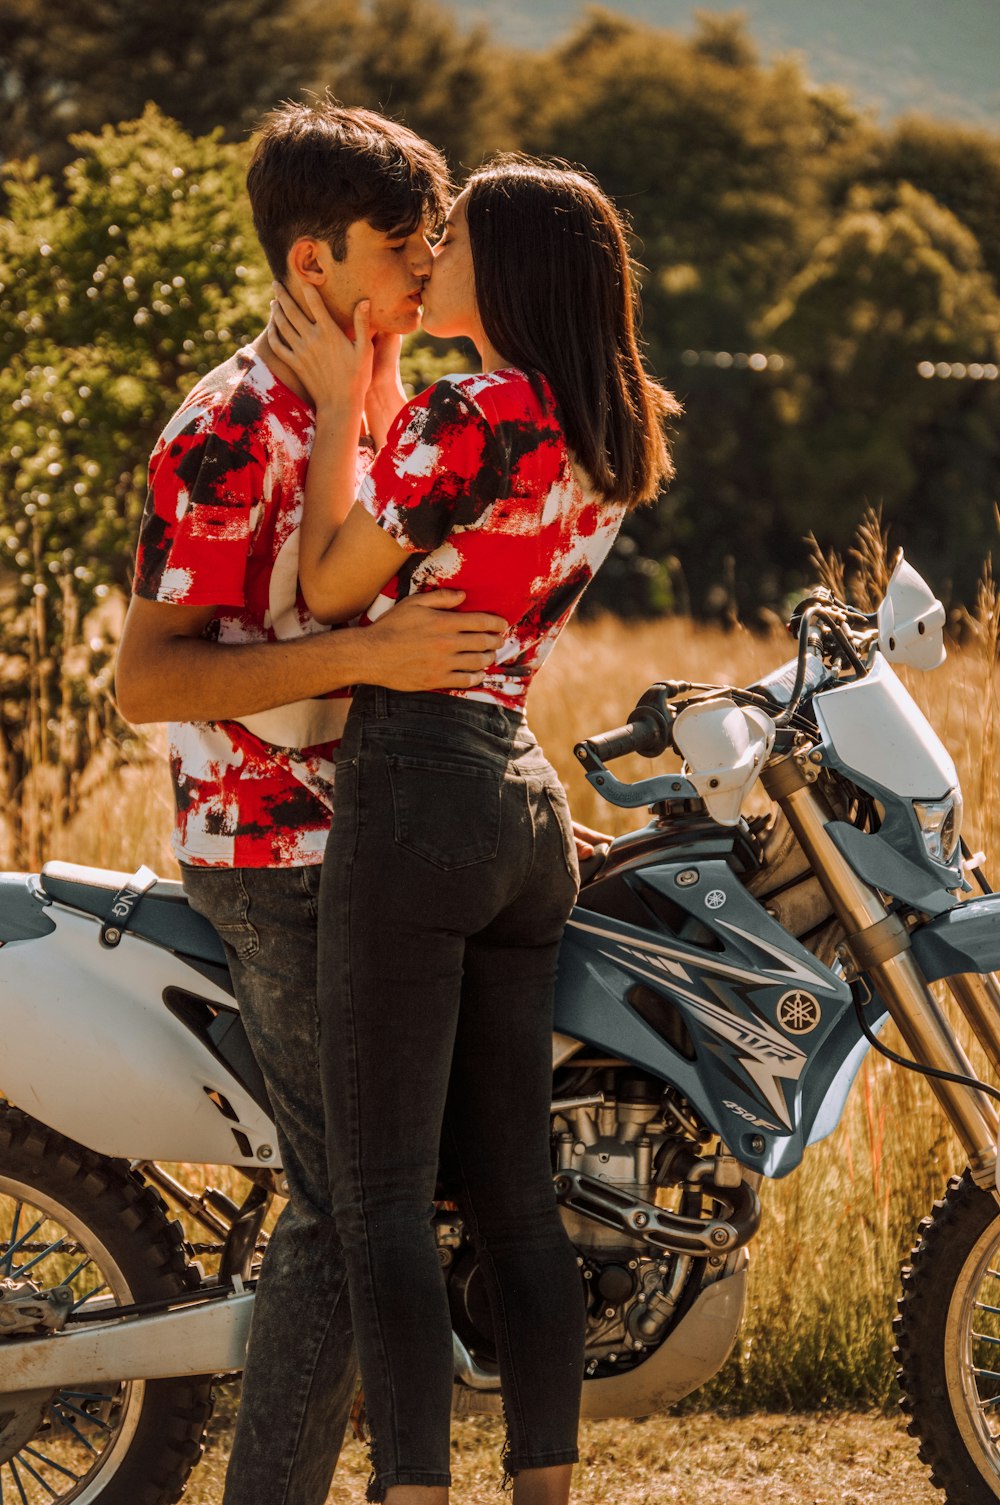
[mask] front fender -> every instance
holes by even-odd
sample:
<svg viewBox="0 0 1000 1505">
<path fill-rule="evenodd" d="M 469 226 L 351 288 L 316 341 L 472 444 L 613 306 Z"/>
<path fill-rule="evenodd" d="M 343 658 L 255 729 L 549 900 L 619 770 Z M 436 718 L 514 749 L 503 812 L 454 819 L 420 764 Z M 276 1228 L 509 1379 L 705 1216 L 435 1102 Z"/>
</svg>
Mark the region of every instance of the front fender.
<svg viewBox="0 0 1000 1505">
<path fill-rule="evenodd" d="M 991 893 L 959 904 L 913 931 L 911 937 L 913 955 L 928 982 L 932 982 L 963 973 L 987 973 L 1000 969 L 1000 893 Z"/>
</svg>

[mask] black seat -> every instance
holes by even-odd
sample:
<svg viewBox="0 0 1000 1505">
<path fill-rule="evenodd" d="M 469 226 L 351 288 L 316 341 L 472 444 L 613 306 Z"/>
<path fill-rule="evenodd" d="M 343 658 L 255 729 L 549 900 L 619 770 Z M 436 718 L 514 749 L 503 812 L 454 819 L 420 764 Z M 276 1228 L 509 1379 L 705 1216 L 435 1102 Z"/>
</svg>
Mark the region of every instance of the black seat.
<svg viewBox="0 0 1000 1505">
<path fill-rule="evenodd" d="M 127 932 L 190 958 L 226 968 L 228 963 L 223 945 L 212 925 L 191 908 L 181 882 L 159 879 L 155 886 L 139 899 L 132 911 Z M 53 901 L 104 920 L 107 916 L 114 896 L 129 883 L 132 874 L 60 862 L 49 862 L 41 869 L 40 880 L 42 889 Z"/>
</svg>

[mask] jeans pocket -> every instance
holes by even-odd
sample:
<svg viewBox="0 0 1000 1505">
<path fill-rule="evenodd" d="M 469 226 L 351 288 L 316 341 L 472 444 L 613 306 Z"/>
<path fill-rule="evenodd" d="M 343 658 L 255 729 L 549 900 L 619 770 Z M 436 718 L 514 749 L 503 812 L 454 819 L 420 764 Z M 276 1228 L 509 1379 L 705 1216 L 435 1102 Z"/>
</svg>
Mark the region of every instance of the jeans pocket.
<svg viewBox="0 0 1000 1505">
<path fill-rule="evenodd" d="M 544 791 L 551 810 L 554 821 L 560 834 L 563 856 L 567 870 L 577 890 L 580 884 L 579 866 L 572 826 L 572 819 L 566 795 L 562 786 L 546 785 Z"/>
<path fill-rule="evenodd" d="M 445 871 L 452 871 L 496 858 L 500 846 L 502 777 L 497 771 L 469 762 L 388 753 L 386 761 L 394 808 L 394 834 L 397 845 Z"/>
<path fill-rule="evenodd" d="M 241 962 L 249 962 L 255 958 L 260 948 L 259 933 L 249 917 L 251 900 L 241 875 L 237 870 L 233 870 L 232 876 L 235 881 L 231 902 L 212 916 L 212 921 L 224 944 L 231 948 Z"/>
</svg>

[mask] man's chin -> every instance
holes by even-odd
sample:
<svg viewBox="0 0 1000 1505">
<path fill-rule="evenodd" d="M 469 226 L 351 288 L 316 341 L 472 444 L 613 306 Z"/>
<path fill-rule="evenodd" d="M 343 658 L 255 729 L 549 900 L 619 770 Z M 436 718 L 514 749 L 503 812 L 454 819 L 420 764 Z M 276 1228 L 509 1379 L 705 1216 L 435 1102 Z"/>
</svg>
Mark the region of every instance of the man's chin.
<svg viewBox="0 0 1000 1505">
<path fill-rule="evenodd" d="M 373 333 L 400 335 L 406 335 L 412 333 L 420 327 L 421 311 L 419 306 L 412 306 L 393 317 L 380 320 L 377 327 L 373 327 Z"/>
</svg>

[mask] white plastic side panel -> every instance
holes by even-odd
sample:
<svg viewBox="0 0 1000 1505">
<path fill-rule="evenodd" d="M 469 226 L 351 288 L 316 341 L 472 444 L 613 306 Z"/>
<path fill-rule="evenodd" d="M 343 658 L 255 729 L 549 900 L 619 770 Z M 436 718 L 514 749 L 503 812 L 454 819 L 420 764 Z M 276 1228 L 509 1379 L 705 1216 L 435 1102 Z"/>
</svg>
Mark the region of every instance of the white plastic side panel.
<svg viewBox="0 0 1000 1505">
<path fill-rule="evenodd" d="M 172 985 L 231 1006 L 233 1000 L 165 950 L 126 934 L 113 951 L 99 945 L 99 921 L 53 904 L 46 912 L 57 924 L 56 932 L 40 939 L 9 944 L 0 949 L 0 1090 L 33 1117 L 99 1153 L 127 1158 L 278 1167 L 278 1153 L 273 1124 L 248 1094 L 162 1002 L 163 989 Z M 221 1092 L 238 1114 L 238 1123 L 225 1119 L 204 1089 Z M 247 1135 L 252 1154 L 242 1155 L 232 1129 Z M 260 1162 L 256 1152 L 267 1145 L 271 1156 Z"/>
<path fill-rule="evenodd" d="M 818 693 L 813 702 L 821 732 L 845 766 L 902 796 L 917 799 L 939 799 L 959 783 L 955 766 L 947 751 L 884 657 L 876 652 L 873 670 L 865 679 Z"/>
</svg>

